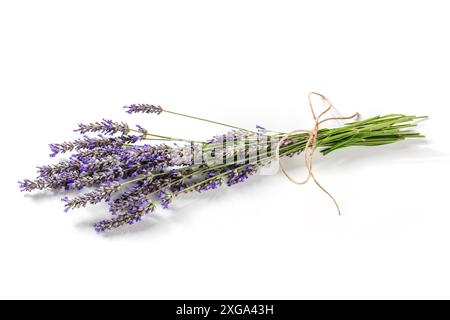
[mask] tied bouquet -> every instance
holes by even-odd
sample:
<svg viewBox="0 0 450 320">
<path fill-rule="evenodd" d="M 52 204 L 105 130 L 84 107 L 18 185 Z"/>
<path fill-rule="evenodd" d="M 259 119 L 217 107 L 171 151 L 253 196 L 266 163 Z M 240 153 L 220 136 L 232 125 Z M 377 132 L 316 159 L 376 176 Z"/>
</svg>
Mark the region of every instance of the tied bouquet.
<svg viewBox="0 0 450 320">
<path fill-rule="evenodd" d="M 71 154 L 60 162 L 37 167 L 37 178 L 19 181 L 20 191 L 47 190 L 64 190 L 68 193 L 79 190 L 89 191 L 70 197 L 62 197 L 66 211 L 102 202 L 108 202 L 111 217 L 95 224 L 95 231 L 101 232 L 136 223 L 159 206 L 166 209 L 180 195 L 191 192 L 204 192 L 224 186 L 231 186 L 245 181 L 264 167 L 279 162 L 281 158 L 304 154 L 308 177 L 303 183 L 311 179 L 337 203 L 331 195 L 317 182 L 312 171 L 312 156 L 317 148 L 324 156 L 341 148 L 356 146 L 379 146 L 405 140 L 425 137 L 411 129 L 425 116 L 394 114 L 373 117 L 363 120 L 349 122 L 338 128 L 319 128 L 327 120 L 356 118 L 357 114 L 350 117 L 322 119 L 331 108 L 331 104 L 322 94 L 310 93 L 310 105 L 315 124 L 313 130 L 299 130 L 289 133 L 272 131 L 259 126 L 252 130 L 167 110 L 158 105 L 136 104 L 123 107 L 128 114 L 140 113 L 158 115 L 163 113 L 190 118 L 227 127 L 227 131 L 204 141 L 194 141 L 180 137 L 171 137 L 156 134 L 139 125 L 132 127 L 126 123 L 104 119 L 98 122 L 81 124 L 74 130 L 82 135 L 74 141 L 50 144 L 51 157 L 62 154 Z M 317 117 L 311 103 L 311 95 L 319 95 L 329 106 Z M 283 172 L 293 181 L 282 166 Z"/>
</svg>

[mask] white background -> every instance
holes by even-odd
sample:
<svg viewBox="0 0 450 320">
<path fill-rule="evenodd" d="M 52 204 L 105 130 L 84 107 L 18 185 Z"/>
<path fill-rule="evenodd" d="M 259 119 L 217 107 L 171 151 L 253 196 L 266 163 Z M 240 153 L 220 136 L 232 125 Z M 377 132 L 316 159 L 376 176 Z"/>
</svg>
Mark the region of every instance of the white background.
<svg viewBox="0 0 450 320">
<path fill-rule="evenodd" d="M 0 3 L 0 92 L 2 147 L 1 155 L 0 264 L 0 298 L 203 298 L 266 299 L 279 298 L 450 298 L 450 212 L 448 204 L 449 156 L 448 138 L 450 50 L 448 35 L 450 26 L 448 2 L 444 1 L 50 1 L 2 1 Z M 47 144 L 71 139 L 77 123 L 109 118 L 144 124 L 154 132 L 204 139 L 225 129 L 167 115 L 153 116 L 123 114 L 122 105 L 141 102 L 159 104 L 170 109 L 252 128 L 257 124 L 285 131 L 312 126 L 306 98 L 311 89 L 327 94 L 342 115 L 358 111 L 365 117 L 389 113 L 427 114 L 432 118 L 418 128 L 427 135 L 427 140 L 374 148 L 354 148 L 315 158 L 315 174 L 340 202 L 344 216 L 338 217 L 330 200 L 312 184 L 301 187 L 290 183 L 283 175 L 257 176 L 244 184 L 212 193 L 180 198 L 171 210 L 157 213 L 136 226 L 103 235 L 95 234 L 90 225 L 108 215 L 104 206 L 63 213 L 59 195 L 19 193 L 17 180 L 34 177 L 35 166 L 49 162 Z M 301 157 L 290 162 L 291 173 L 298 177 L 305 173 Z"/>
</svg>

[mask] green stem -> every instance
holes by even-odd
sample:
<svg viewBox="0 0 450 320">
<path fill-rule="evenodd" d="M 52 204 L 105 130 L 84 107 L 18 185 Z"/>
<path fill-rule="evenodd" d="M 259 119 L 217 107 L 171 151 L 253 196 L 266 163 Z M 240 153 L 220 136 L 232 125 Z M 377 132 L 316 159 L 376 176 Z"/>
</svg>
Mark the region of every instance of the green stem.
<svg viewBox="0 0 450 320">
<path fill-rule="evenodd" d="M 166 136 L 147 133 L 147 136 L 150 136 L 155 137 L 160 139 L 151 139 L 153 138 L 148 139 L 146 138 L 142 140 L 158 140 L 175 141 L 179 141 L 191 143 L 193 142 L 196 143 L 204 143 L 204 141 L 187 140 L 185 139 L 177 138 Z M 137 130 L 131 129 L 130 130 L 130 131 L 142 134 L 142 132 Z"/>
<path fill-rule="evenodd" d="M 203 118 L 193 116 L 181 113 L 171 111 L 167 110 L 163 110 L 163 112 L 180 116 L 197 120 L 206 122 L 223 126 L 239 130 L 244 131 L 255 133 L 257 133 L 257 132 L 246 129 L 228 124 L 216 121 L 210 120 Z"/>
</svg>

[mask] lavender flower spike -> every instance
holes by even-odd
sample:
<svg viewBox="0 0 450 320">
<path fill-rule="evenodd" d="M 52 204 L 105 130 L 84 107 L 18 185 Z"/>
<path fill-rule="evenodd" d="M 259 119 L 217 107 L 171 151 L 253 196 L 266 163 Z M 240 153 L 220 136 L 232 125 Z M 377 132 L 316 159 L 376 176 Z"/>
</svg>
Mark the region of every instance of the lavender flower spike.
<svg viewBox="0 0 450 320">
<path fill-rule="evenodd" d="M 142 104 L 133 104 L 128 106 L 124 106 L 125 111 L 130 114 L 135 113 L 154 113 L 159 114 L 163 111 L 162 107 L 158 105 Z"/>
<path fill-rule="evenodd" d="M 92 138 L 85 136 L 70 142 L 56 143 L 50 144 L 49 146 L 52 152 L 49 157 L 55 157 L 57 154 L 64 153 L 75 150 L 91 149 L 110 146 L 119 147 L 124 144 L 128 144 L 135 143 L 140 140 L 140 137 L 133 135 L 124 135 L 117 137 L 111 137 L 107 138 L 100 135 L 96 138 Z M 141 134 L 144 135 L 144 133 Z"/>
<path fill-rule="evenodd" d="M 93 191 L 74 198 L 69 200 L 66 196 L 62 200 L 65 204 L 65 211 L 67 212 L 68 210 L 77 208 L 84 207 L 88 204 L 94 204 L 98 203 L 102 201 L 108 201 L 113 193 L 119 190 L 121 184 L 117 181 L 105 184 Z"/>
<path fill-rule="evenodd" d="M 75 132 L 79 132 L 82 134 L 89 132 L 99 132 L 105 134 L 112 135 L 117 133 L 121 133 L 122 135 L 126 135 L 130 132 L 130 128 L 126 123 L 120 122 L 114 122 L 111 120 L 103 119 L 103 122 L 98 122 L 86 124 L 79 123 L 79 128 L 74 130 Z"/>
<path fill-rule="evenodd" d="M 94 229 L 98 232 L 103 232 L 117 228 L 127 224 L 131 225 L 141 221 L 142 217 L 147 214 L 154 211 L 155 207 L 154 203 L 149 201 L 145 203 L 141 206 L 137 207 L 137 210 L 132 210 L 128 213 L 123 214 L 109 220 L 105 220 L 101 221 L 94 225 Z"/>
</svg>

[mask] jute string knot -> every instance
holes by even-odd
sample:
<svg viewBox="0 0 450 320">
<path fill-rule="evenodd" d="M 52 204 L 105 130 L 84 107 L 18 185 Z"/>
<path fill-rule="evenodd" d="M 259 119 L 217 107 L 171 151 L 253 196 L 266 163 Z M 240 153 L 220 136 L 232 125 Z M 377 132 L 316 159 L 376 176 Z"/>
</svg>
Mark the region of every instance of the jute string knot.
<svg viewBox="0 0 450 320">
<path fill-rule="evenodd" d="M 329 100 L 322 94 L 314 92 L 310 92 L 308 95 L 309 106 L 314 122 L 314 127 L 310 130 L 299 129 L 285 134 L 279 141 L 276 147 L 276 159 L 284 175 L 292 182 L 298 185 L 303 185 L 312 179 L 315 183 L 323 192 L 329 196 L 334 203 L 337 209 L 339 215 L 341 215 L 341 211 L 338 203 L 331 193 L 326 190 L 317 180 L 313 172 L 313 158 L 315 151 L 317 148 L 317 143 L 320 125 L 327 121 L 336 120 L 347 120 L 360 117 L 358 112 L 350 116 L 344 117 L 330 117 L 322 119 L 332 108 L 333 106 Z M 280 149 L 284 142 L 290 138 L 293 135 L 299 133 L 307 133 L 309 136 L 304 150 L 305 164 L 307 171 L 307 175 L 305 179 L 301 181 L 295 180 L 287 171 L 280 158 Z M 314 110 L 312 100 L 312 96 L 319 96 L 325 104 L 325 109 L 317 116 Z"/>
</svg>

